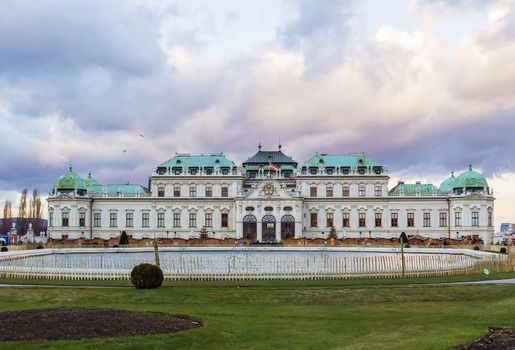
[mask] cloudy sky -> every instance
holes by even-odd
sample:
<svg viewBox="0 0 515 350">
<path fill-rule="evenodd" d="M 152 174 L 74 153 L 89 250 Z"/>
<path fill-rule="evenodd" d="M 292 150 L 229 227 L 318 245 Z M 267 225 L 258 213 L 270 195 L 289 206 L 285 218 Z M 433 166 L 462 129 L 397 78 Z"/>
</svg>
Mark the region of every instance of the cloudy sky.
<svg viewBox="0 0 515 350">
<path fill-rule="evenodd" d="M 470 164 L 485 174 L 496 195 L 496 226 L 502 221 L 515 221 L 515 142 L 515 0 L 368 0 L 360 1 L 338 0 L 189 1 L 108 0 L 3 0 L 0 18 L 0 200 L 14 199 L 23 187 L 36 187 L 47 193 L 56 177 L 65 172 L 71 160 L 75 171 L 85 176 L 90 172 L 102 183 L 134 182 L 146 184 L 153 168 L 177 152 L 205 153 L 223 152 L 239 163 L 255 152 L 259 140 L 266 149 L 275 149 L 280 139 L 285 152 L 301 162 L 316 152 L 337 153 L 364 152 L 389 167 L 392 187 L 398 179 L 430 181 L 438 185 L 452 170 L 461 172 Z"/>
</svg>

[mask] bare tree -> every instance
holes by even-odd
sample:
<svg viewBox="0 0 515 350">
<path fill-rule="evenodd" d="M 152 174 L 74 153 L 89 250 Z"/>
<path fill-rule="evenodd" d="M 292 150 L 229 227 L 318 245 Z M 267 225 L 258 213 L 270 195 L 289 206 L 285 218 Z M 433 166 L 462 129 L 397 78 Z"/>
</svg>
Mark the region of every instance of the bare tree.
<svg viewBox="0 0 515 350">
<path fill-rule="evenodd" d="M 23 235 L 26 233 L 27 229 L 27 199 L 28 189 L 24 189 L 21 194 L 20 199 L 19 208 L 18 223 L 17 221 L 18 230 L 19 234 Z"/>
<path fill-rule="evenodd" d="M 30 209 L 29 210 L 30 214 L 29 216 L 29 220 L 32 224 L 33 229 L 36 234 L 40 234 L 41 229 L 42 204 L 40 195 L 39 190 L 35 188 L 32 193 L 32 197 L 29 205 Z"/>
<path fill-rule="evenodd" d="M 5 203 L 3 213 L 3 217 L 2 224 L 0 229 L 0 233 L 4 234 L 10 231 L 12 220 L 12 203 L 10 200 L 6 200 Z"/>
</svg>

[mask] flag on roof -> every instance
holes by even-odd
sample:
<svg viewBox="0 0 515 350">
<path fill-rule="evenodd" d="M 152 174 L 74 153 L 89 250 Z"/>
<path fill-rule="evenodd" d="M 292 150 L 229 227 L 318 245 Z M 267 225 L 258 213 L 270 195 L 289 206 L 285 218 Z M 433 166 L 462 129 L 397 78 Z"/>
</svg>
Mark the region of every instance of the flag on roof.
<svg viewBox="0 0 515 350">
<path fill-rule="evenodd" d="M 279 172 L 280 169 L 279 166 L 271 162 L 269 162 L 269 170 L 272 171 L 277 172 L 275 173 Z"/>
</svg>

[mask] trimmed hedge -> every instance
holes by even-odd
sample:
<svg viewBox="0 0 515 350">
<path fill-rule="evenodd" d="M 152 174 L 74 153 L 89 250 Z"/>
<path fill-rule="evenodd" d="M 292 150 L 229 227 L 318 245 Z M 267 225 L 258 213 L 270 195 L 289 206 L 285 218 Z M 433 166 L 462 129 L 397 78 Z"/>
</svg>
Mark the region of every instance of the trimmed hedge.
<svg viewBox="0 0 515 350">
<path fill-rule="evenodd" d="M 136 288 L 141 289 L 153 289 L 157 288 L 161 286 L 164 278 L 161 268 L 155 265 L 146 263 L 142 263 L 134 267 L 131 273 L 131 282 Z"/>
<path fill-rule="evenodd" d="M 3 252 L 9 251 L 8 250 L 8 248 L 6 246 L 2 246 L 0 250 Z"/>
</svg>

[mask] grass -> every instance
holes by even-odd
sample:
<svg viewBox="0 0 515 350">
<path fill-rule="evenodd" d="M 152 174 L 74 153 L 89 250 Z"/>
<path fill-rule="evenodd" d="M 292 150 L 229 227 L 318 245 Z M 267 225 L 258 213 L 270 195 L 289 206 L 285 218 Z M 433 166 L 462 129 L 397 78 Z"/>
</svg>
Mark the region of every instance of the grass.
<svg viewBox="0 0 515 350">
<path fill-rule="evenodd" d="M 289 281 L 279 280 L 256 280 L 234 281 L 200 281 L 194 280 L 164 281 L 163 286 L 193 286 L 191 287 L 216 286 L 226 287 L 235 286 L 255 287 L 266 286 L 322 286 L 326 287 L 335 286 L 345 286 L 349 288 L 365 286 L 380 286 L 416 284 L 426 284 L 445 283 L 500 279 L 515 278 L 515 272 L 492 272 L 487 279 L 483 274 L 477 273 L 464 275 L 426 277 L 396 278 L 365 278 L 343 279 Z M 40 285 L 61 286 L 92 286 L 115 287 L 132 287 L 130 280 L 62 280 L 48 279 L 0 278 L 0 284 Z"/>
<path fill-rule="evenodd" d="M 0 288 L 1 311 L 61 306 L 104 307 L 165 312 L 190 315 L 204 320 L 204 327 L 176 334 L 72 341 L 36 341 L 2 342 L 0 348 L 14 349 L 160 349 L 365 349 L 447 349 L 469 342 L 485 333 L 489 327 L 515 327 L 515 285 L 431 285 L 426 283 L 458 281 L 458 276 L 427 279 L 296 281 L 205 282 L 183 281 L 170 284 L 157 290 L 137 290 L 130 288 L 105 288 L 99 289 L 43 287 L 20 287 Z M 489 279 L 513 277 L 514 273 L 493 275 Z M 475 276 L 459 276 L 463 279 Z"/>
</svg>

